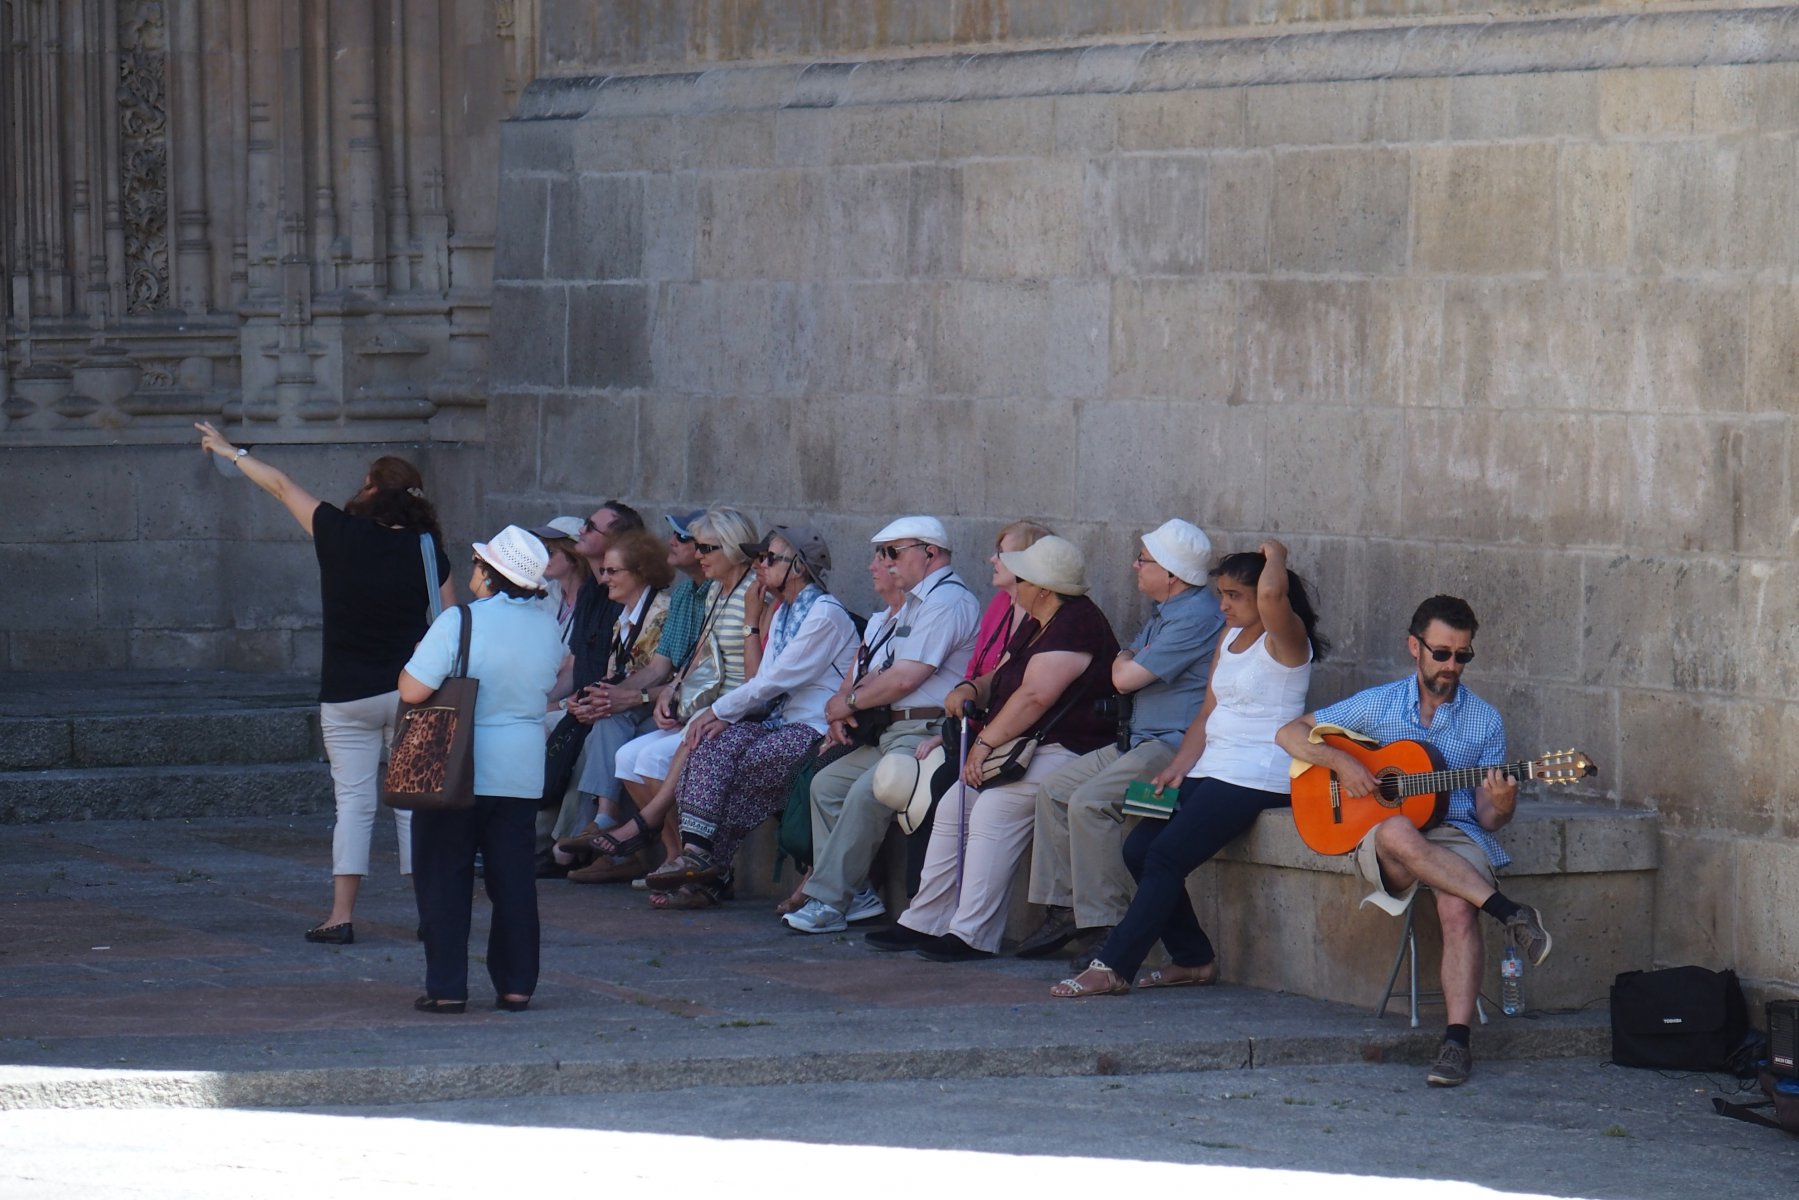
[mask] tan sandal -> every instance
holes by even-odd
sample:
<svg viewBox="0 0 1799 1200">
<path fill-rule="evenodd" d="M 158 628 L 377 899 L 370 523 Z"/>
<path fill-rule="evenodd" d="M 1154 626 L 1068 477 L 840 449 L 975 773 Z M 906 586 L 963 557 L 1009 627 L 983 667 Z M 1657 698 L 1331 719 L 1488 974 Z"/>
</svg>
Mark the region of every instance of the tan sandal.
<svg viewBox="0 0 1799 1200">
<path fill-rule="evenodd" d="M 1051 996 L 1057 998 L 1079 998 L 1091 996 L 1123 995 L 1131 990 L 1132 985 L 1100 961 L 1094 960 L 1080 975 L 1060 982 L 1050 989 Z"/>
<path fill-rule="evenodd" d="M 1165 968 L 1151 971 L 1136 982 L 1137 988 L 1167 988 L 1197 986 L 1211 986 L 1217 982 L 1218 967 L 1216 960 L 1203 966 L 1190 968 L 1172 964 Z M 1177 971 L 1192 974 L 1172 974 Z"/>
</svg>

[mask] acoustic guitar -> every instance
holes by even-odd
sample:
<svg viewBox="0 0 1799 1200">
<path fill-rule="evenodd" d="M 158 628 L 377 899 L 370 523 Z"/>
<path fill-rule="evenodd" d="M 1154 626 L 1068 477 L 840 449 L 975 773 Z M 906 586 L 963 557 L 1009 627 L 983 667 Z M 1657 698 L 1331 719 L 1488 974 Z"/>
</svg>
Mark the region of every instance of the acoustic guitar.
<svg viewBox="0 0 1799 1200">
<path fill-rule="evenodd" d="M 1337 735 L 1324 734 L 1323 743 L 1346 752 L 1362 763 L 1377 780 L 1378 791 L 1358 798 L 1344 795 L 1333 772 L 1315 764 L 1291 781 L 1292 814 L 1304 844 L 1320 854 L 1337 855 L 1352 851 L 1371 827 L 1400 814 L 1421 830 L 1432 828 L 1446 817 L 1449 792 L 1477 785 L 1493 768 L 1516 780 L 1566 784 L 1597 773 L 1597 768 L 1583 751 L 1572 749 L 1548 753 L 1539 758 L 1491 767 L 1446 768 L 1436 747 L 1417 741 L 1398 741 L 1373 749 Z"/>
</svg>

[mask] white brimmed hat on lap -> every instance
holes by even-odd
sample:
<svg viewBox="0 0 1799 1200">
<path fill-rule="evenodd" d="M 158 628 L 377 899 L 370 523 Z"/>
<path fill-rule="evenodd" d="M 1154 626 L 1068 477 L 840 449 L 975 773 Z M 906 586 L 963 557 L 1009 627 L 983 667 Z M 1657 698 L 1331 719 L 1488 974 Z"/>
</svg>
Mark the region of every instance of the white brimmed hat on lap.
<svg viewBox="0 0 1799 1200">
<path fill-rule="evenodd" d="M 875 799 L 897 813 L 897 823 L 903 832 L 909 835 L 919 828 L 929 811 L 932 801 L 932 777 L 947 762 L 944 746 L 938 745 L 921 761 L 909 750 L 890 752 L 881 758 L 874 769 L 872 789 Z"/>
</svg>

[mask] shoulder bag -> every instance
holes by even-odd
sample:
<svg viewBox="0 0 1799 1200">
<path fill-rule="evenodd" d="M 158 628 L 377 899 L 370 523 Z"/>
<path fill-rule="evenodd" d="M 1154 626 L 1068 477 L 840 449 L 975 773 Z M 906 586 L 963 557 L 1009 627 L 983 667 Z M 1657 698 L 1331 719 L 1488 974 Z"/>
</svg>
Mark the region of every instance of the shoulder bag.
<svg viewBox="0 0 1799 1200">
<path fill-rule="evenodd" d="M 473 750 L 474 713 L 479 680 L 467 676 L 473 614 L 468 604 L 457 605 L 461 626 L 458 651 L 451 673 L 429 698 L 417 705 L 399 704 L 395 733 L 380 791 L 381 802 L 391 807 L 416 811 L 466 810 L 474 805 L 474 773 Z"/>
</svg>

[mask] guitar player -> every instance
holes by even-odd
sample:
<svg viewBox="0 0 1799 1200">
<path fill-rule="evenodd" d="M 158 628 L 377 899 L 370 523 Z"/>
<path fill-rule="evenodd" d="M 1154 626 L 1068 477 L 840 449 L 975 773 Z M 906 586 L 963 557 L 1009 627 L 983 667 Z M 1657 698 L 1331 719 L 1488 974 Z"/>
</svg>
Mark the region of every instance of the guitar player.
<svg viewBox="0 0 1799 1200">
<path fill-rule="evenodd" d="M 1449 1087 L 1465 1083 L 1471 1070 L 1470 1035 L 1484 962 L 1479 913 L 1484 911 L 1505 926 L 1524 957 L 1535 966 L 1545 959 L 1553 943 L 1536 909 L 1508 899 L 1497 888 L 1494 871 L 1511 861 L 1492 835 L 1513 819 L 1518 783 L 1493 769 L 1478 784 L 1451 792 L 1445 821 L 1423 833 L 1402 815 L 1375 824 L 1354 851 L 1358 872 L 1375 888 L 1366 899 L 1394 915 L 1402 915 L 1420 883 L 1434 890 L 1443 936 L 1441 980 L 1449 1026 L 1427 1079 L 1430 1086 Z M 1502 764 L 1507 743 L 1502 719 L 1495 708 L 1461 685 L 1461 674 L 1473 657 L 1478 622 L 1470 606 L 1460 598 L 1437 594 L 1419 605 L 1408 628 L 1407 648 L 1417 667 L 1414 675 L 1368 689 L 1289 722 L 1276 733 L 1277 743 L 1296 759 L 1331 770 L 1347 797 L 1369 796 L 1376 790 L 1375 778 L 1362 763 L 1344 751 L 1312 740 L 1314 726 L 1335 726 L 1387 743 L 1406 739 L 1430 743 L 1452 769 Z"/>
</svg>

